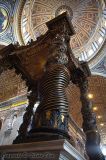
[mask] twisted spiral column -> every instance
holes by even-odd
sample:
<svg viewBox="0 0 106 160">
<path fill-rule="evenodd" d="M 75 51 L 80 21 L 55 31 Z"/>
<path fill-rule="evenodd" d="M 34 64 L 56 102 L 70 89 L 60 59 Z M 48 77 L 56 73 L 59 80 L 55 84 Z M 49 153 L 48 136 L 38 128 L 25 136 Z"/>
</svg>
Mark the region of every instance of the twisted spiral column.
<svg viewBox="0 0 106 160">
<path fill-rule="evenodd" d="M 27 97 L 29 101 L 29 104 L 26 108 L 26 110 L 23 116 L 23 121 L 20 127 L 18 132 L 18 136 L 16 138 L 13 142 L 13 144 L 21 143 L 24 142 L 26 136 L 27 134 L 29 124 L 30 125 L 32 114 L 33 116 L 33 112 L 34 104 L 35 104 L 37 100 L 37 96 L 35 91 L 36 90 L 32 91 L 31 92 Z"/>
<path fill-rule="evenodd" d="M 39 88 L 41 100 L 40 104 L 37 109 L 35 115 L 35 126 L 38 128 L 47 127 L 45 128 L 59 129 L 63 131 L 67 132 L 68 128 L 68 103 L 65 91 L 65 89 L 68 85 L 70 80 L 70 75 L 68 69 L 63 65 L 59 64 L 55 64 L 50 68 L 48 68 L 41 80 Z"/>
</svg>

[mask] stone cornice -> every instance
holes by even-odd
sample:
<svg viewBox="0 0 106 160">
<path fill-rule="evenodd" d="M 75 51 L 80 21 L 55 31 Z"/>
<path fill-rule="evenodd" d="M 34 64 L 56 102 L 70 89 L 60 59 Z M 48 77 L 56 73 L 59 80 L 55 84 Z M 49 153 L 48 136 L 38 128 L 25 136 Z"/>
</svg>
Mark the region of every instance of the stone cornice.
<svg viewBox="0 0 106 160">
<path fill-rule="evenodd" d="M 7 101 L 0 103 L 0 112 L 6 110 L 17 107 L 25 105 L 27 105 L 28 101 L 27 100 L 26 95 L 20 95 L 22 96 L 15 97 Z"/>
</svg>

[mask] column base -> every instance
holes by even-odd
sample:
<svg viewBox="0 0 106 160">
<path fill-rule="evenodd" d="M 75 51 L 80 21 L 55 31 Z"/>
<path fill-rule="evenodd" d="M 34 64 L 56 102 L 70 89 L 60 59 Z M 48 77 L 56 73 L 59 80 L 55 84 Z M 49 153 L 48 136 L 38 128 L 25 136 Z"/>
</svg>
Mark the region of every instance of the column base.
<svg viewBox="0 0 106 160">
<path fill-rule="evenodd" d="M 11 159 L 18 160 L 29 160 L 27 159 L 34 160 L 86 160 L 69 142 L 66 140 L 62 139 L 60 140 L 55 140 L 49 141 L 37 142 L 21 144 L 16 144 L 4 146 L 0 146 L 0 153 L 1 159 L 3 158 L 5 160 L 13 160 Z"/>
<path fill-rule="evenodd" d="M 13 144 L 26 143 L 34 142 L 45 141 L 55 140 L 62 139 L 66 139 L 71 141 L 70 138 L 70 137 L 67 132 L 66 132 L 62 130 L 53 128 L 49 128 L 43 127 L 44 128 L 39 128 L 33 129 L 29 132 L 28 133 L 27 135 L 23 137 L 19 135 L 13 142 Z"/>
</svg>

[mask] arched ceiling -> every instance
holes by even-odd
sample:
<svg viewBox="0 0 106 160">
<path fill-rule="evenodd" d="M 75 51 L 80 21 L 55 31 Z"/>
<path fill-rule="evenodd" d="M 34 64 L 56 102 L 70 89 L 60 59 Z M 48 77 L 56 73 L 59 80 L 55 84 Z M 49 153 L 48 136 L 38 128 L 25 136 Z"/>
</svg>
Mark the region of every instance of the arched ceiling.
<svg viewBox="0 0 106 160">
<path fill-rule="evenodd" d="M 72 20 L 73 25 L 75 29 L 76 33 L 71 39 L 70 44 L 73 51 L 76 57 L 78 57 L 83 60 L 89 60 L 94 57 L 103 44 L 105 40 L 106 36 L 106 26 L 105 5 L 104 0 L 74 0 L 76 1 L 68 0 L 33 0 L 31 1 L 27 0 L 22 13 L 21 25 L 21 29 L 24 42 L 26 43 L 32 39 L 36 40 L 36 38 L 47 31 L 47 28 L 45 23 L 50 20 L 62 13 L 66 11 L 67 11 L 68 14 L 70 18 L 70 22 Z"/>
</svg>

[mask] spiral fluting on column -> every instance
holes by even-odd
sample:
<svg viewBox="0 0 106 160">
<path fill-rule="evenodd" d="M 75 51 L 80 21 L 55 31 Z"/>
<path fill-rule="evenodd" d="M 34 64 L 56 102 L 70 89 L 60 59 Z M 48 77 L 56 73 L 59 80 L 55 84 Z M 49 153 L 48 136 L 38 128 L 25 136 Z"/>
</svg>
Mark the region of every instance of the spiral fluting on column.
<svg viewBox="0 0 106 160">
<path fill-rule="evenodd" d="M 50 68 L 48 68 L 41 80 L 39 88 L 41 100 L 40 104 L 37 109 L 35 115 L 38 114 L 38 117 L 37 122 L 35 126 L 37 126 L 39 123 L 39 127 L 51 127 L 65 130 L 66 127 L 68 122 L 68 101 L 66 96 L 65 89 L 68 85 L 70 80 L 70 75 L 68 69 L 63 65 L 59 64 L 55 64 Z"/>
</svg>

